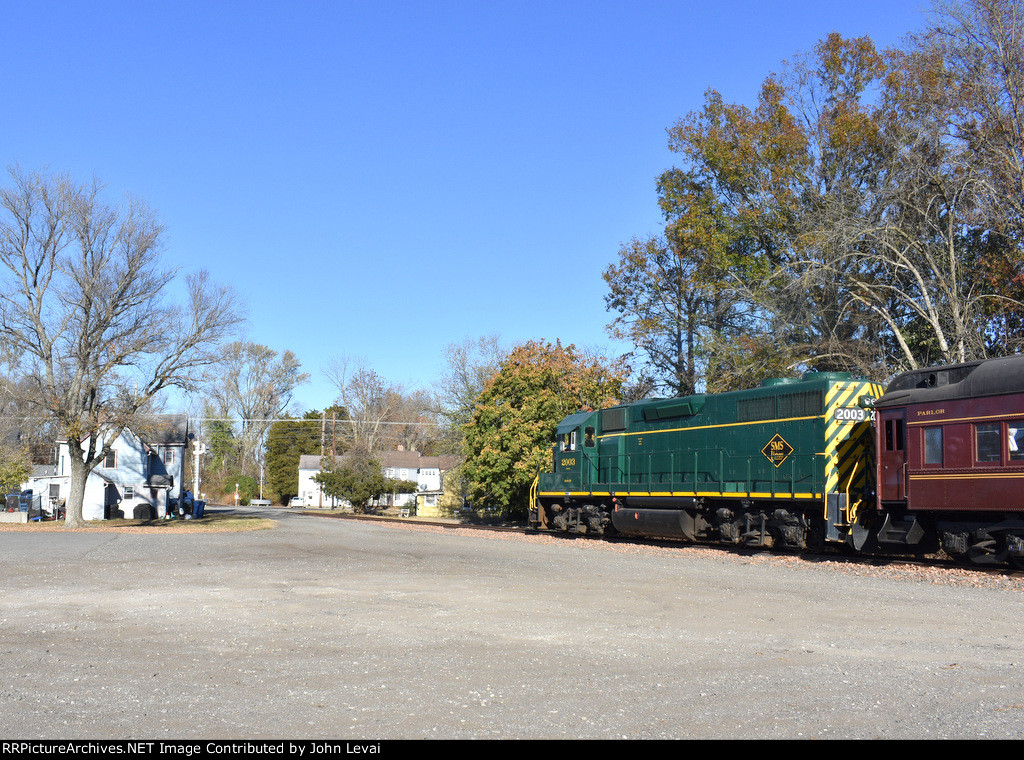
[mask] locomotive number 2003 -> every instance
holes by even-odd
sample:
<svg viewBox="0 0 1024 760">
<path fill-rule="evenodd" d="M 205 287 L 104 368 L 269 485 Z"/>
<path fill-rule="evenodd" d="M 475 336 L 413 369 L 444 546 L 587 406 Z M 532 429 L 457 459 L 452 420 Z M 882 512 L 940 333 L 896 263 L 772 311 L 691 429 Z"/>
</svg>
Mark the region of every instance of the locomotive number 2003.
<svg viewBox="0 0 1024 760">
<path fill-rule="evenodd" d="M 575 458 L 562 458 L 560 463 L 562 467 L 571 467 L 575 466 L 576 462 Z"/>
<path fill-rule="evenodd" d="M 874 420 L 874 412 L 860 408 L 838 408 L 834 410 L 834 420 L 844 422 L 862 422 L 869 419 Z"/>
</svg>

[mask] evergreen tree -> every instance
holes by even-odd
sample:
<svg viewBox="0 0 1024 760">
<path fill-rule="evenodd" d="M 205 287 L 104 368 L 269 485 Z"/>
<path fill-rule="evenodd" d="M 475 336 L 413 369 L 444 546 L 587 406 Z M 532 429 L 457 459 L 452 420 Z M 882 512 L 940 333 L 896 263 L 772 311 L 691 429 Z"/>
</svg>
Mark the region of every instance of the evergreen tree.
<svg viewBox="0 0 1024 760">
<path fill-rule="evenodd" d="M 338 451 L 339 442 L 343 451 L 345 442 L 332 435 L 332 421 L 348 419 L 344 407 L 332 406 L 323 413 L 317 410 L 311 410 L 300 419 L 288 419 L 276 422 L 271 426 L 268 434 L 266 456 L 267 489 L 283 504 L 287 504 L 292 497 L 298 495 L 298 467 L 300 455 L 320 454 L 322 444 L 326 445 L 328 454 L 332 446 Z"/>
</svg>

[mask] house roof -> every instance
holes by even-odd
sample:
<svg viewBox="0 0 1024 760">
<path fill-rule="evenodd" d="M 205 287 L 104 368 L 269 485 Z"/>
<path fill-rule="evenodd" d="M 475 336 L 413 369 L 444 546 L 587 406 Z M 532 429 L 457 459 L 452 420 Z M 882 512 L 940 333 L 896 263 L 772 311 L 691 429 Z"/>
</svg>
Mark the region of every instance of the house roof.
<svg viewBox="0 0 1024 760">
<path fill-rule="evenodd" d="M 140 418 L 135 424 L 128 426 L 125 430 L 131 430 L 143 443 L 151 446 L 158 445 L 186 444 L 189 440 L 188 423 L 188 414 L 159 414 Z M 66 442 L 66 437 L 57 438 L 58 443 Z"/>
<path fill-rule="evenodd" d="M 31 478 L 47 478 L 56 476 L 57 472 L 57 466 L 54 464 L 37 464 L 32 465 Z"/>
<path fill-rule="evenodd" d="M 165 415 L 157 415 L 138 426 L 137 432 L 141 438 L 151 445 L 184 444 L 188 442 L 188 416 L 184 414 L 169 414 Z"/>
</svg>

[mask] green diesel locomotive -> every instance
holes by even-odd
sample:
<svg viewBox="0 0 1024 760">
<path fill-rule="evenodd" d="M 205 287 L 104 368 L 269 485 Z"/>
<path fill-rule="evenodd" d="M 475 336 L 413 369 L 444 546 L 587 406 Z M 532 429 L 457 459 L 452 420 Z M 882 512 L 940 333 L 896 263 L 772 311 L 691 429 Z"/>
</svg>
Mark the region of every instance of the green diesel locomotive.
<svg viewBox="0 0 1024 760">
<path fill-rule="evenodd" d="M 535 527 L 579 533 L 672 537 L 764 547 L 816 548 L 828 541 L 845 541 L 859 510 L 874 506 L 874 447 L 870 405 L 883 391 L 878 385 L 845 373 L 807 373 L 801 378 L 765 380 L 758 389 L 642 401 L 571 415 L 558 423 L 551 472 L 540 472 L 531 493 L 530 521 Z"/>
</svg>

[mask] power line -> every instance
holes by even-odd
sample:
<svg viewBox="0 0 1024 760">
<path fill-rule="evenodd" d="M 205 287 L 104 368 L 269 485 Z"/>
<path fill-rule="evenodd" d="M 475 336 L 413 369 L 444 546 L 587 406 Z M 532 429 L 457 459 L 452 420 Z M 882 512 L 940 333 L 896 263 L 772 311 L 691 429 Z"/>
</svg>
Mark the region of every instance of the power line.
<svg viewBox="0 0 1024 760">
<path fill-rule="evenodd" d="M 310 419 L 280 418 L 251 418 L 229 417 L 189 417 L 189 421 L 210 422 L 221 422 L 240 423 L 244 422 L 255 423 L 275 423 L 280 422 L 321 424 L 322 418 Z M 440 424 L 436 422 L 406 422 L 339 419 L 335 423 L 350 425 L 384 425 L 407 426 L 420 426 L 427 427 L 436 426 Z"/>
</svg>

